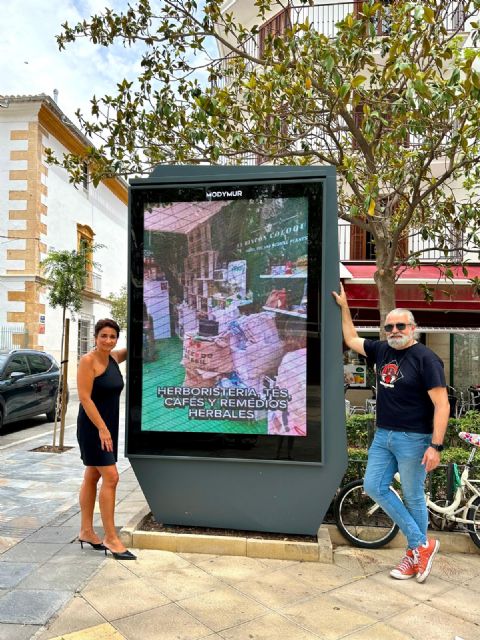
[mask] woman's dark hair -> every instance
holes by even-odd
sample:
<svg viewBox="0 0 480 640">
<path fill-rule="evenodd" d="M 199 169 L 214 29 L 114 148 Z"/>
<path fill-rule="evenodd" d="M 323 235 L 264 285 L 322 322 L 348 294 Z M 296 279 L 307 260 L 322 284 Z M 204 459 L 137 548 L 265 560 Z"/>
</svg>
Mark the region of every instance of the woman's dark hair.
<svg viewBox="0 0 480 640">
<path fill-rule="evenodd" d="M 106 327 L 109 327 L 115 330 L 117 334 L 117 339 L 120 332 L 120 328 L 118 324 L 114 320 L 107 318 L 103 319 L 99 319 L 95 325 L 94 333 L 95 339 L 101 330 Z"/>
</svg>

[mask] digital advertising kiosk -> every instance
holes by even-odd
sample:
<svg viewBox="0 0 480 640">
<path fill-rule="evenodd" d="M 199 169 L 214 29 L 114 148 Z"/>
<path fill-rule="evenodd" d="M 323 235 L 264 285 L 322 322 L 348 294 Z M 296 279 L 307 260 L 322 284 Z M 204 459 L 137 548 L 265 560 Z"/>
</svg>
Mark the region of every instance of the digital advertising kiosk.
<svg viewBox="0 0 480 640">
<path fill-rule="evenodd" d="M 130 181 L 130 258 L 126 452 L 156 521 L 168 524 L 315 535 L 347 466 L 340 311 L 330 292 L 339 287 L 339 267 L 335 169 L 330 167 L 278 167 L 160 166 L 147 178 Z"/>
</svg>

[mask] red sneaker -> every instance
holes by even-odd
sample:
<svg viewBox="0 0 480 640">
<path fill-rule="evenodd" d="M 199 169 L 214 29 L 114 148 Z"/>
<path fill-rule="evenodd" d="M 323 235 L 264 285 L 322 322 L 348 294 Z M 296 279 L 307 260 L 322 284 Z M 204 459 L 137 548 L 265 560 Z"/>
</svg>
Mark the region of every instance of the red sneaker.
<svg viewBox="0 0 480 640">
<path fill-rule="evenodd" d="M 417 566 L 415 562 L 413 551 L 407 548 L 406 553 L 399 563 L 395 568 L 390 571 L 390 576 L 396 579 L 403 580 L 412 578 L 417 575 Z"/>
<path fill-rule="evenodd" d="M 414 557 L 417 564 L 417 582 L 421 583 L 425 581 L 431 570 L 434 557 L 438 550 L 439 550 L 440 544 L 439 540 L 433 539 L 429 539 L 425 544 L 420 546 L 413 550 Z"/>
</svg>

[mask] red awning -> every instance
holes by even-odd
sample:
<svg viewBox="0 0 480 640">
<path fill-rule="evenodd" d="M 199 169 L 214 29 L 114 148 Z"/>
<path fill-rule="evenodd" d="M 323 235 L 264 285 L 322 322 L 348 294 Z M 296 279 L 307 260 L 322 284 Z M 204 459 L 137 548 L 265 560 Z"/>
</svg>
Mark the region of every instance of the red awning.
<svg viewBox="0 0 480 640">
<path fill-rule="evenodd" d="M 397 306 L 411 309 L 480 311 L 480 298 L 475 295 L 469 280 L 475 277 L 480 277 L 480 266 L 468 266 L 468 276 L 464 275 L 461 267 L 452 267 L 453 275 L 453 280 L 445 279 L 438 267 L 431 265 L 423 265 L 418 269 L 406 268 L 402 270 L 396 285 L 396 302 Z M 378 291 L 374 281 L 373 275 L 376 269 L 375 264 L 354 264 L 348 263 L 348 269 L 352 275 L 351 279 L 346 278 L 344 284 L 350 306 L 358 308 L 378 308 Z M 434 298 L 432 302 L 425 301 L 423 292 L 420 285 L 427 284 L 432 288 Z"/>
</svg>

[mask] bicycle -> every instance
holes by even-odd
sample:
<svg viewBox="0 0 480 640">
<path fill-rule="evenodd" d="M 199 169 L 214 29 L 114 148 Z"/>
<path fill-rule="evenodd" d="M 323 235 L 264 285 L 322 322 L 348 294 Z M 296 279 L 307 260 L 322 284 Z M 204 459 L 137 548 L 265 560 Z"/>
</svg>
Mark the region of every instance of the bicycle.
<svg viewBox="0 0 480 640">
<path fill-rule="evenodd" d="M 364 492 L 362 478 L 346 484 L 337 494 L 334 503 L 334 515 L 337 527 L 345 539 L 354 546 L 373 549 L 383 547 L 397 535 L 399 528 L 382 508 Z M 457 523 L 463 524 L 475 545 L 480 548 L 480 479 L 469 479 L 470 471 L 476 453 L 480 446 L 480 433 L 459 432 L 459 438 L 472 445 L 469 457 L 460 476 L 457 465 L 453 464 L 453 498 L 436 502 L 431 499 L 430 492 L 426 492 L 426 501 L 431 521 L 438 529 L 450 529 Z M 395 480 L 390 488 L 401 499 L 399 491 L 401 486 L 399 474 L 395 474 Z"/>
</svg>

